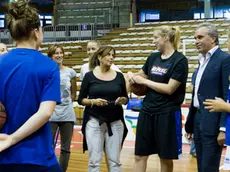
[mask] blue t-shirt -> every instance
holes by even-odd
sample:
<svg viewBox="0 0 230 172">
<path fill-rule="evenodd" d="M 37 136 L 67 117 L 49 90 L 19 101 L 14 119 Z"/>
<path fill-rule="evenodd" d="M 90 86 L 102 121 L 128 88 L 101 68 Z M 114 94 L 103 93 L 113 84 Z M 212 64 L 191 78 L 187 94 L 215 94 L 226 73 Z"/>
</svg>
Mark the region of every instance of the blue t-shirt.
<svg viewBox="0 0 230 172">
<path fill-rule="evenodd" d="M 230 113 L 227 113 L 226 128 L 226 143 L 225 144 L 229 146 L 230 146 Z M 230 84 L 229 86 L 228 94 L 228 98 L 227 102 L 230 103 Z"/>
<path fill-rule="evenodd" d="M 44 101 L 55 101 L 60 103 L 60 74 L 58 66 L 54 61 L 43 55 L 38 51 L 30 49 L 20 48 L 16 48 L 1 56 L 0 61 L 0 100 L 4 105 L 6 109 L 7 115 L 6 123 L 0 131 L 0 133 L 12 134 L 18 129 L 34 114 L 38 111 L 40 103 Z M 35 164 L 43 166 L 51 166 L 58 163 L 52 146 L 52 138 L 49 123 L 47 122 L 44 126 L 34 133 L 15 145 L 0 153 L 0 164 Z"/>
</svg>

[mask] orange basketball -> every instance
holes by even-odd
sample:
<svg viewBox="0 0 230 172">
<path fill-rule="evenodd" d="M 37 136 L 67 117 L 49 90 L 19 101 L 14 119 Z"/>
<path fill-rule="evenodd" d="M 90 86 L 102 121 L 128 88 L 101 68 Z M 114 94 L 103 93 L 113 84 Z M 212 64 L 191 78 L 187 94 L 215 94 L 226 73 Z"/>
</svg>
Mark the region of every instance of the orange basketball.
<svg viewBox="0 0 230 172">
<path fill-rule="evenodd" d="M 0 101 L 0 129 L 2 129 L 6 121 L 6 111 L 4 106 Z"/>
<path fill-rule="evenodd" d="M 146 95 L 148 87 L 147 89 L 147 86 L 139 84 L 133 84 L 131 85 L 130 86 L 130 91 L 135 94 L 135 95 L 140 96 Z M 144 74 L 135 74 L 138 75 L 144 78 L 147 78 L 148 76 Z"/>
</svg>

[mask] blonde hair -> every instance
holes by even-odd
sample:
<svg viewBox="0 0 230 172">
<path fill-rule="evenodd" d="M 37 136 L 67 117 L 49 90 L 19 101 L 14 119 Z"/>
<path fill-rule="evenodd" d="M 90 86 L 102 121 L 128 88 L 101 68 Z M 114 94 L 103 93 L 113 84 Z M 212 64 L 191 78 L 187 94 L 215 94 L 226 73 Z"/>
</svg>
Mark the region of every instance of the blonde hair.
<svg viewBox="0 0 230 172">
<path fill-rule="evenodd" d="M 112 49 L 114 52 L 114 57 L 115 55 L 115 49 L 113 47 L 109 46 L 101 46 L 97 52 L 95 52 L 91 58 L 90 62 L 89 63 L 89 69 L 92 70 L 97 66 L 101 65 L 100 64 L 100 62 L 98 58 L 100 55 L 102 58 L 109 54 L 109 53 Z"/>
<path fill-rule="evenodd" d="M 173 46 L 175 50 L 178 50 L 180 47 L 180 31 L 179 27 L 165 26 L 160 26 L 156 28 L 155 27 L 154 31 L 158 31 L 159 35 L 164 36 L 168 36 L 169 38 L 169 40 Z"/>
<path fill-rule="evenodd" d="M 92 70 L 96 67 L 95 64 L 95 59 L 93 59 L 91 58 L 93 57 L 89 58 L 89 69 Z M 87 42 L 87 47 L 89 43 L 96 43 L 99 49 L 100 49 L 101 45 L 102 46 L 100 42 L 101 41 L 95 40 L 91 40 Z"/>
<path fill-rule="evenodd" d="M 87 47 L 89 43 L 96 43 L 99 48 L 101 47 L 101 45 L 100 41 L 96 40 L 91 40 L 87 42 Z"/>
</svg>

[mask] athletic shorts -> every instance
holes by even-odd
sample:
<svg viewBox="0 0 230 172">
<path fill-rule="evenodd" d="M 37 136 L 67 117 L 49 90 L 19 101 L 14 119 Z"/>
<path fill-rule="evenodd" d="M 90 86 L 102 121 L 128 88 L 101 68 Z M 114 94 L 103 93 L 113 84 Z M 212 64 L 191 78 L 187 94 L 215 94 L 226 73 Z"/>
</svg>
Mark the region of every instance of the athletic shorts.
<svg viewBox="0 0 230 172">
<path fill-rule="evenodd" d="M 158 154 L 160 158 L 165 159 L 178 159 L 180 154 L 182 154 L 182 127 L 181 112 L 180 108 L 171 108 L 162 112 L 157 112 L 153 114 L 148 113 L 141 111 L 139 114 L 137 125 L 136 136 L 135 151 L 135 155 L 142 156 L 148 156 L 152 154 Z"/>
<path fill-rule="evenodd" d="M 0 172 L 62 172 L 64 171 L 60 168 L 59 164 L 54 165 L 49 167 L 42 166 L 30 164 L 4 164 L 0 164 Z"/>
</svg>

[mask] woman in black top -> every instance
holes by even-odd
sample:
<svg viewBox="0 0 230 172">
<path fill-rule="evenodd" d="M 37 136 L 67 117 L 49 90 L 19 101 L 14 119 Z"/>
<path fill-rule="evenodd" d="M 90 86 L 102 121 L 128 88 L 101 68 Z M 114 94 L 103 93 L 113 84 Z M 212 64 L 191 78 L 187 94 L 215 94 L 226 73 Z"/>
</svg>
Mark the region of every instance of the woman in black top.
<svg viewBox="0 0 230 172">
<path fill-rule="evenodd" d="M 127 104 L 128 100 L 126 89 L 125 80 L 122 74 L 111 69 L 115 56 L 115 51 L 112 47 L 108 46 L 103 46 L 94 54 L 92 58 L 94 62 L 94 70 L 87 73 L 82 81 L 80 93 L 78 100 L 79 104 L 86 106 L 84 114 L 85 114 L 83 123 L 82 130 L 84 137 L 84 141 L 83 146 L 84 152 L 88 146 L 89 154 L 88 172 L 100 171 L 100 166 L 103 154 L 104 146 L 107 155 L 107 159 L 109 166 L 109 171 L 121 171 L 120 156 L 121 146 L 127 132 L 123 116 L 123 110 L 122 105 Z"/>
<path fill-rule="evenodd" d="M 153 37 L 156 46 L 159 52 L 151 54 L 148 58 L 142 69 L 139 73 L 142 73 L 148 75 L 147 80 L 130 72 L 127 75 L 129 82 L 141 84 L 148 86 L 148 91 L 144 99 L 142 108 L 138 118 L 137 129 L 136 134 L 135 157 L 134 172 L 142 172 L 146 171 L 147 161 L 149 155 L 154 154 L 158 154 L 160 158 L 162 172 L 173 172 L 173 163 L 172 159 L 177 159 L 182 152 L 182 132 L 181 109 L 180 107 L 184 99 L 188 70 L 188 62 L 185 56 L 177 51 L 180 41 L 180 29 L 168 26 L 162 26 L 155 29 Z"/>
</svg>

